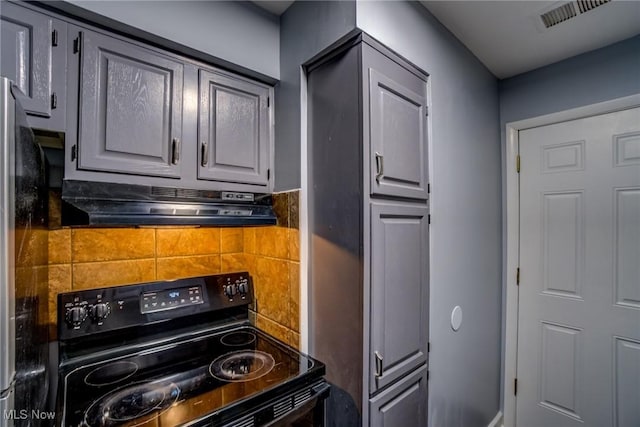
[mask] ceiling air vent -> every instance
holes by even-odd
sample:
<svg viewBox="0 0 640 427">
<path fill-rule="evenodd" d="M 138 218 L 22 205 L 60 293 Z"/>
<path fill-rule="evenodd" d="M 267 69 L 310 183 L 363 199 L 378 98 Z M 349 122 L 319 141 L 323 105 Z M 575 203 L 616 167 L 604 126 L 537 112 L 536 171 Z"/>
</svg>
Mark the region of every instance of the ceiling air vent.
<svg viewBox="0 0 640 427">
<path fill-rule="evenodd" d="M 577 0 L 570 2 L 564 3 L 540 15 L 541 20 L 545 27 L 545 28 L 549 28 L 573 18 L 579 15 L 594 9 L 602 5 L 610 2 L 612 0 Z"/>
</svg>

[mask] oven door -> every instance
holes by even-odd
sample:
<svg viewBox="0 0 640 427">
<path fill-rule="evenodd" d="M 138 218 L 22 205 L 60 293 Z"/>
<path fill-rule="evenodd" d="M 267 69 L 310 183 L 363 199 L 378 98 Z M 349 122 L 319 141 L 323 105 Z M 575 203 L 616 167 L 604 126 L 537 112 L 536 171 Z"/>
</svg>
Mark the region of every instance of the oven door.
<svg viewBox="0 0 640 427">
<path fill-rule="evenodd" d="M 273 426 L 284 427 L 325 427 L 325 402 L 330 392 L 330 385 L 323 380 L 310 386 L 294 391 L 258 407 L 251 409 L 234 419 L 223 423 L 222 427 L 269 427 Z M 209 426 L 209 423 L 197 423 L 192 426 Z"/>
<path fill-rule="evenodd" d="M 330 387 L 328 383 L 324 382 L 312 388 L 316 394 L 306 401 L 295 408 L 272 420 L 263 425 L 266 427 L 276 426 L 281 427 L 324 427 L 326 410 L 325 403 L 330 391 Z M 255 424 L 258 426 L 263 424 Z"/>
</svg>

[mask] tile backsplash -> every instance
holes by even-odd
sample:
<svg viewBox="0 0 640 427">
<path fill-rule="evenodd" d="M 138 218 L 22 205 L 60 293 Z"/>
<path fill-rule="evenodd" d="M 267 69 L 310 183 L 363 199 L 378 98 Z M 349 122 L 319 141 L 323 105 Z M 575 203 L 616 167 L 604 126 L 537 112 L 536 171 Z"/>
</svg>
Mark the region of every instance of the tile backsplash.
<svg viewBox="0 0 640 427">
<path fill-rule="evenodd" d="M 256 301 L 250 313 L 251 320 L 259 327 L 295 347 L 299 347 L 299 299 L 300 285 L 298 211 L 298 190 L 290 192 L 274 194 L 274 209 L 278 217 L 278 225 L 265 227 L 238 227 L 234 228 L 190 227 L 98 228 L 65 228 L 49 231 L 49 318 L 51 334 L 55 338 L 57 293 L 78 289 L 87 289 L 143 282 L 247 270 L 254 279 Z"/>
</svg>

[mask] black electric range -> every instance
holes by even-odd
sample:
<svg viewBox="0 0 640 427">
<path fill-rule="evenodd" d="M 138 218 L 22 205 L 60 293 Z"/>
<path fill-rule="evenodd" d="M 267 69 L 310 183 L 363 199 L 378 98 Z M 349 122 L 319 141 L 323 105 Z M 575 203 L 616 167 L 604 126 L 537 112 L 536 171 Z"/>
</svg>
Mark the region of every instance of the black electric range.
<svg viewBox="0 0 640 427">
<path fill-rule="evenodd" d="M 290 347 L 248 323 L 248 304 L 253 300 L 253 285 L 248 273 L 229 274 L 141 284 L 61 294 L 58 300 L 59 349 L 60 361 L 58 380 L 58 426 L 75 426 L 253 426 L 272 425 L 319 426 L 324 424 L 324 401 L 330 388 L 323 378 L 326 369 L 322 363 Z"/>
</svg>

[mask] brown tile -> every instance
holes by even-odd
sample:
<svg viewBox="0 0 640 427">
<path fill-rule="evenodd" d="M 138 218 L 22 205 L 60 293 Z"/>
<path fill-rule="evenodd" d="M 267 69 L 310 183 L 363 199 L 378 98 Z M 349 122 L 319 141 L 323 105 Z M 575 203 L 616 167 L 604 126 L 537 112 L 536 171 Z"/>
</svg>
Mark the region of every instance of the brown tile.
<svg viewBox="0 0 640 427">
<path fill-rule="evenodd" d="M 300 190 L 294 190 L 289 193 L 289 227 L 293 229 L 299 229 L 299 208 L 300 194 Z"/>
<path fill-rule="evenodd" d="M 243 251 L 244 242 L 243 229 L 241 228 L 220 228 L 220 253 L 234 253 Z"/>
<path fill-rule="evenodd" d="M 300 261 L 300 233 L 298 229 L 291 228 L 289 231 L 289 259 L 295 261 Z"/>
<path fill-rule="evenodd" d="M 244 227 L 243 233 L 244 239 L 244 252 L 250 254 L 256 254 L 256 227 Z"/>
<path fill-rule="evenodd" d="M 288 342 L 289 336 L 289 329 L 282 325 L 262 315 L 258 314 L 256 320 L 256 326 L 260 329 L 271 335 L 284 342 Z"/>
<path fill-rule="evenodd" d="M 60 190 L 49 190 L 48 195 L 48 223 L 49 229 L 56 229 L 61 227 L 61 203 L 62 203 Z"/>
<path fill-rule="evenodd" d="M 47 229 L 41 228 L 32 228 L 28 229 L 17 229 L 15 232 L 15 245 L 17 258 L 15 262 L 16 267 L 20 267 L 43 266 L 48 264 L 47 253 L 49 233 Z"/>
<path fill-rule="evenodd" d="M 290 293 L 290 305 L 289 309 L 290 317 L 290 323 L 291 329 L 297 332 L 300 332 L 300 313 L 299 309 L 300 303 L 300 267 L 298 263 L 289 262 Z"/>
<path fill-rule="evenodd" d="M 277 225 L 283 227 L 289 227 L 289 192 L 284 192 L 282 193 L 276 193 L 272 195 L 273 209 L 277 219 Z"/>
<path fill-rule="evenodd" d="M 244 264 L 245 266 L 244 270 L 249 272 L 251 276 L 255 276 L 257 272 L 257 266 L 256 268 L 257 263 L 256 258 L 257 260 L 258 256 L 251 254 L 244 253 Z"/>
<path fill-rule="evenodd" d="M 270 258 L 256 257 L 256 274 L 254 278 L 254 288 L 256 297 L 258 301 L 258 313 L 267 317 L 287 327 L 290 327 L 289 304 L 290 297 L 289 270 L 288 262 Z"/>
<path fill-rule="evenodd" d="M 289 249 L 289 229 L 284 227 L 270 226 L 256 229 L 256 254 L 264 256 L 284 259 L 288 259 Z"/>
<path fill-rule="evenodd" d="M 161 258 L 157 259 L 157 280 L 171 280 L 179 278 L 200 276 L 220 273 L 220 255 L 206 255 L 204 256 L 197 256 L 170 258 Z"/>
<path fill-rule="evenodd" d="M 71 262 L 71 229 L 59 229 L 49 231 L 48 242 L 48 250 L 49 252 L 48 256 L 49 264 L 67 264 Z"/>
<path fill-rule="evenodd" d="M 89 262 L 151 258 L 155 256 L 155 230 L 151 229 L 121 228 L 89 228 L 85 229 L 71 229 L 72 249 L 72 256 L 73 262 Z"/>
<path fill-rule="evenodd" d="M 230 272 L 247 271 L 245 260 L 245 255 L 242 253 L 235 253 L 233 254 L 223 254 L 220 256 L 221 260 L 221 273 Z"/>
<path fill-rule="evenodd" d="M 289 331 L 287 343 L 292 347 L 296 349 L 300 350 L 300 334 L 293 331 Z"/>
<path fill-rule="evenodd" d="M 216 254 L 220 253 L 220 228 L 215 228 L 204 227 L 200 228 L 157 229 L 157 257 L 173 257 L 187 255 L 193 255 Z"/>
<path fill-rule="evenodd" d="M 72 285 L 73 289 L 87 289 L 144 282 L 152 281 L 156 279 L 155 270 L 155 259 L 141 259 L 139 260 L 130 260 L 103 262 L 87 263 L 79 263 L 73 264 L 73 276 Z"/>
<path fill-rule="evenodd" d="M 55 325 L 57 324 L 57 294 L 71 291 L 72 287 L 72 283 L 71 264 L 57 264 L 49 266 L 48 272 L 49 284 L 49 323 Z"/>
</svg>

